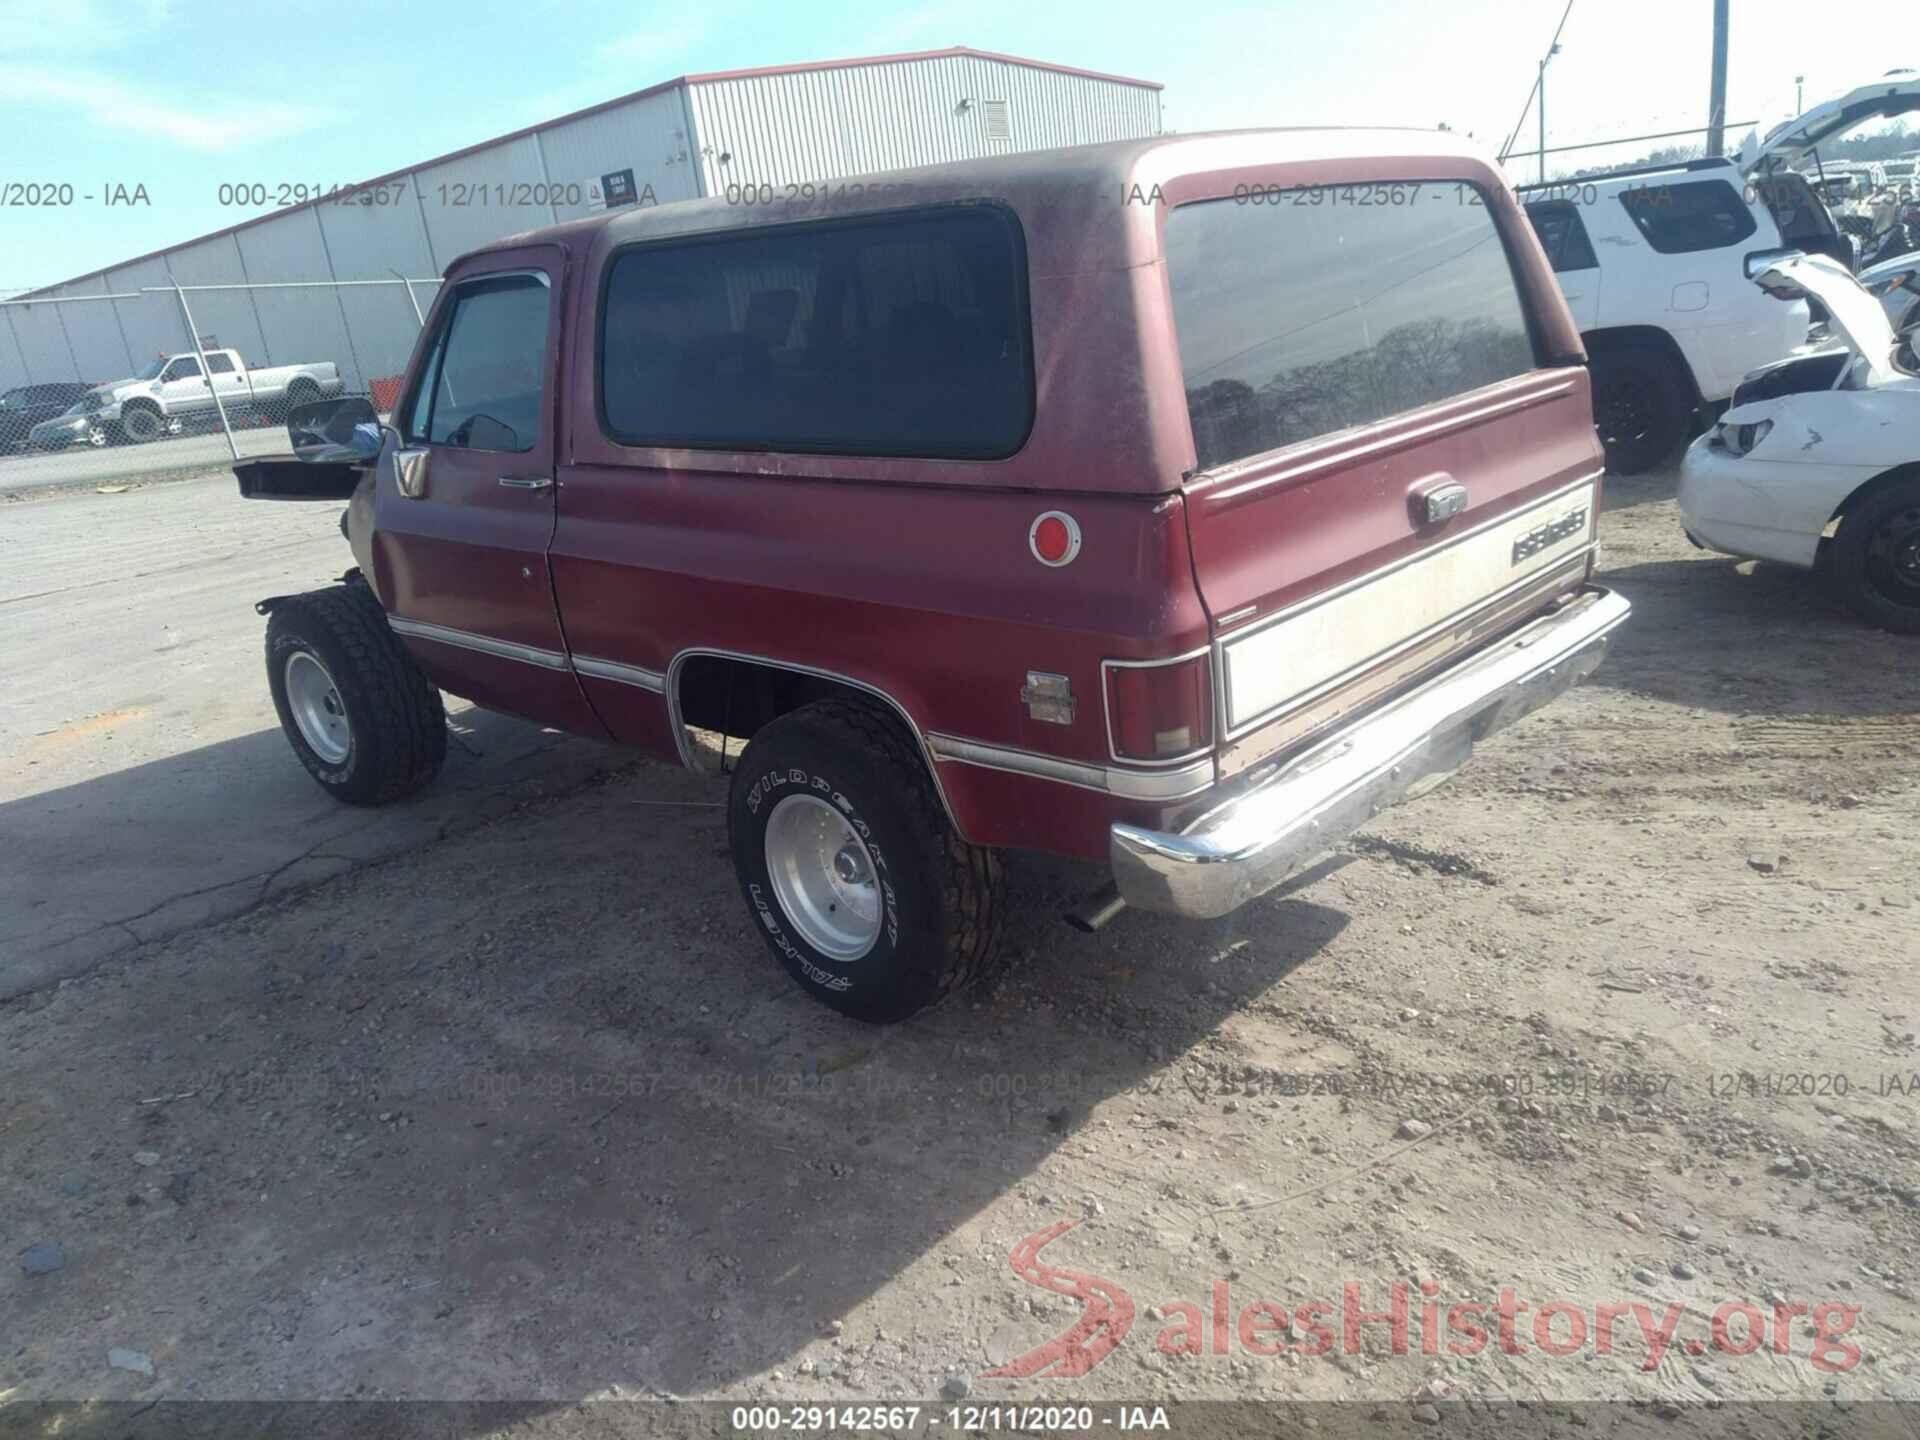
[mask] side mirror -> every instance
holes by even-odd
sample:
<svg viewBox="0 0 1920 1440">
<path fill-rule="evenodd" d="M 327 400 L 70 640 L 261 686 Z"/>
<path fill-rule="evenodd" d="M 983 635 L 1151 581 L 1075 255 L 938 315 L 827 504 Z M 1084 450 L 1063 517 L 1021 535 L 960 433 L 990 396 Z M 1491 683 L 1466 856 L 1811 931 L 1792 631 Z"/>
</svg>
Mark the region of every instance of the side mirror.
<svg viewBox="0 0 1920 1440">
<path fill-rule="evenodd" d="M 301 461 L 371 461 L 379 455 L 382 443 L 380 422 L 372 405 L 366 398 L 347 397 L 312 402 L 291 408 L 286 425 L 294 456 Z"/>
</svg>

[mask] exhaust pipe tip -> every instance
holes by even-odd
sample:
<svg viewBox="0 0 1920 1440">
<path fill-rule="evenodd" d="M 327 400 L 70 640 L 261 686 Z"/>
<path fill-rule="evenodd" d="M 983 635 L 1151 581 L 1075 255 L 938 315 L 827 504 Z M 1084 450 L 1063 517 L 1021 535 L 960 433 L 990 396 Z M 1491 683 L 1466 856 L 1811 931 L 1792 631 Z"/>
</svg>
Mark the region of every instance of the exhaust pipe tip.
<svg viewBox="0 0 1920 1440">
<path fill-rule="evenodd" d="M 1084 933 L 1094 933 L 1104 928 L 1126 909 L 1126 902 L 1115 887 L 1110 885 L 1086 899 L 1065 914 L 1064 918 L 1067 924 Z"/>
</svg>

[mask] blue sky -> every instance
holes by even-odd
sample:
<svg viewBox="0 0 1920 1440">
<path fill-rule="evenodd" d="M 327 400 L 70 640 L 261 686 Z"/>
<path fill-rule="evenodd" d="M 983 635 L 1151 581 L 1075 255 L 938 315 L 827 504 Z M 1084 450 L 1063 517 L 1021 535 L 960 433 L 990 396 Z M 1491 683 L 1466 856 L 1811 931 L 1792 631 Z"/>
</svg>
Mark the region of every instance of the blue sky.
<svg viewBox="0 0 1920 1440">
<path fill-rule="evenodd" d="M 221 182 L 351 183 L 688 72 L 965 45 L 1163 81 L 1166 125 L 1182 131 L 1273 124 L 1448 124 L 1497 145 L 1512 128 L 1565 0 L 1286 0 L 1265 4 L 1118 0 L 931 0 L 919 6 L 848 0 L 660 6 L 531 0 L 512 6 L 438 0 L 289 7 L 199 0 L 0 0 L 0 132 L 10 137 L 0 181 L 69 182 L 81 193 L 144 185 L 146 208 L 0 209 L 0 293 L 54 282 L 259 214 L 218 204 Z M 1549 144 L 1700 125 L 1705 113 L 1711 0 L 1577 0 L 1549 78 Z M 1909 0 L 1853 0 L 1839 25 L 1820 25 L 1805 0 L 1734 0 L 1729 118 L 1785 119 L 1792 109 L 1795 74 L 1805 74 L 1808 104 L 1898 64 L 1920 65 Z"/>
</svg>

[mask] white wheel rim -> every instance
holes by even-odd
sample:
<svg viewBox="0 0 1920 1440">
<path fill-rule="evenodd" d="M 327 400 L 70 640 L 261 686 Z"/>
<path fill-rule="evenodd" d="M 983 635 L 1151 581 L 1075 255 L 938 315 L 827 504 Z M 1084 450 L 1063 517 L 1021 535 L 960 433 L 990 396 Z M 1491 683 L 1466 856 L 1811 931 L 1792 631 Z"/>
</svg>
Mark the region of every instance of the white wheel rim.
<svg viewBox="0 0 1920 1440">
<path fill-rule="evenodd" d="M 765 858 L 774 893 L 787 920 L 812 949 L 829 958 L 842 962 L 860 959 L 871 950 L 880 933 L 883 915 L 880 888 L 870 850 L 837 808 L 813 796 L 795 794 L 781 799 L 769 816 L 765 833 Z"/>
<path fill-rule="evenodd" d="M 338 689 L 324 665 L 309 651 L 297 651 L 288 658 L 283 674 L 289 710 L 304 742 L 326 763 L 336 765 L 345 761 L 351 751 L 351 730 Z"/>
</svg>

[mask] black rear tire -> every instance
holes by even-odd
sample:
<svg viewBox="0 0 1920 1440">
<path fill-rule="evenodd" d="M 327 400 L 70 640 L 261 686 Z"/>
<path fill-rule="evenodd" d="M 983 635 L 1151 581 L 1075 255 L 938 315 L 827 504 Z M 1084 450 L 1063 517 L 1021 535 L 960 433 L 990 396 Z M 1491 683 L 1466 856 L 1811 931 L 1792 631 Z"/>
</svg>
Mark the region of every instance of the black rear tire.
<svg viewBox="0 0 1920 1440">
<path fill-rule="evenodd" d="M 266 632 L 266 656 L 270 688 L 282 728 L 300 761 L 325 792 L 345 803 L 367 806 L 386 804 L 412 794 L 432 781 L 444 763 L 448 743 L 443 699 L 391 630 L 379 602 L 364 583 L 351 583 L 288 598 L 274 608 Z M 343 753 L 323 754 L 304 732 L 289 695 L 290 666 L 312 677 L 311 663 L 316 661 L 333 687 L 325 708 L 344 730 Z"/>
<path fill-rule="evenodd" d="M 823 700 L 770 722 L 753 738 L 732 777 L 728 812 L 730 845 L 740 888 L 773 956 L 809 996 L 854 1019 L 881 1024 L 901 1021 L 984 976 L 995 964 L 1005 878 L 997 854 L 962 841 L 949 822 L 919 753 L 892 717 L 855 703 Z M 769 863 L 768 824 L 783 803 L 805 799 L 844 821 L 849 839 L 858 836 L 859 868 L 872 878 L 878 929 L 865 953 L 837 958 L 815 945 L 789 909 Z"/>
<path fill-rule="evenodd" d="M 1914 475 L 1884 485 L 1849 506 L 1822 560 L 1828 577 L 1840 600 L 1869 623 L 1903 634 L 1920 634 L 1920 475 Z"/>
<path fill-rule="evenodd" d="M 1653 468 L 1672 456 L 1686 436 L 1693 397 L 1685 375 L 1671 357 L 1660 350 L 1644 346 L 1624 346 L 1596 351 L 1590 361 L 1595 420 L 1610 471 L 1620 475 L 1635 475 Z"/>
</svg>

